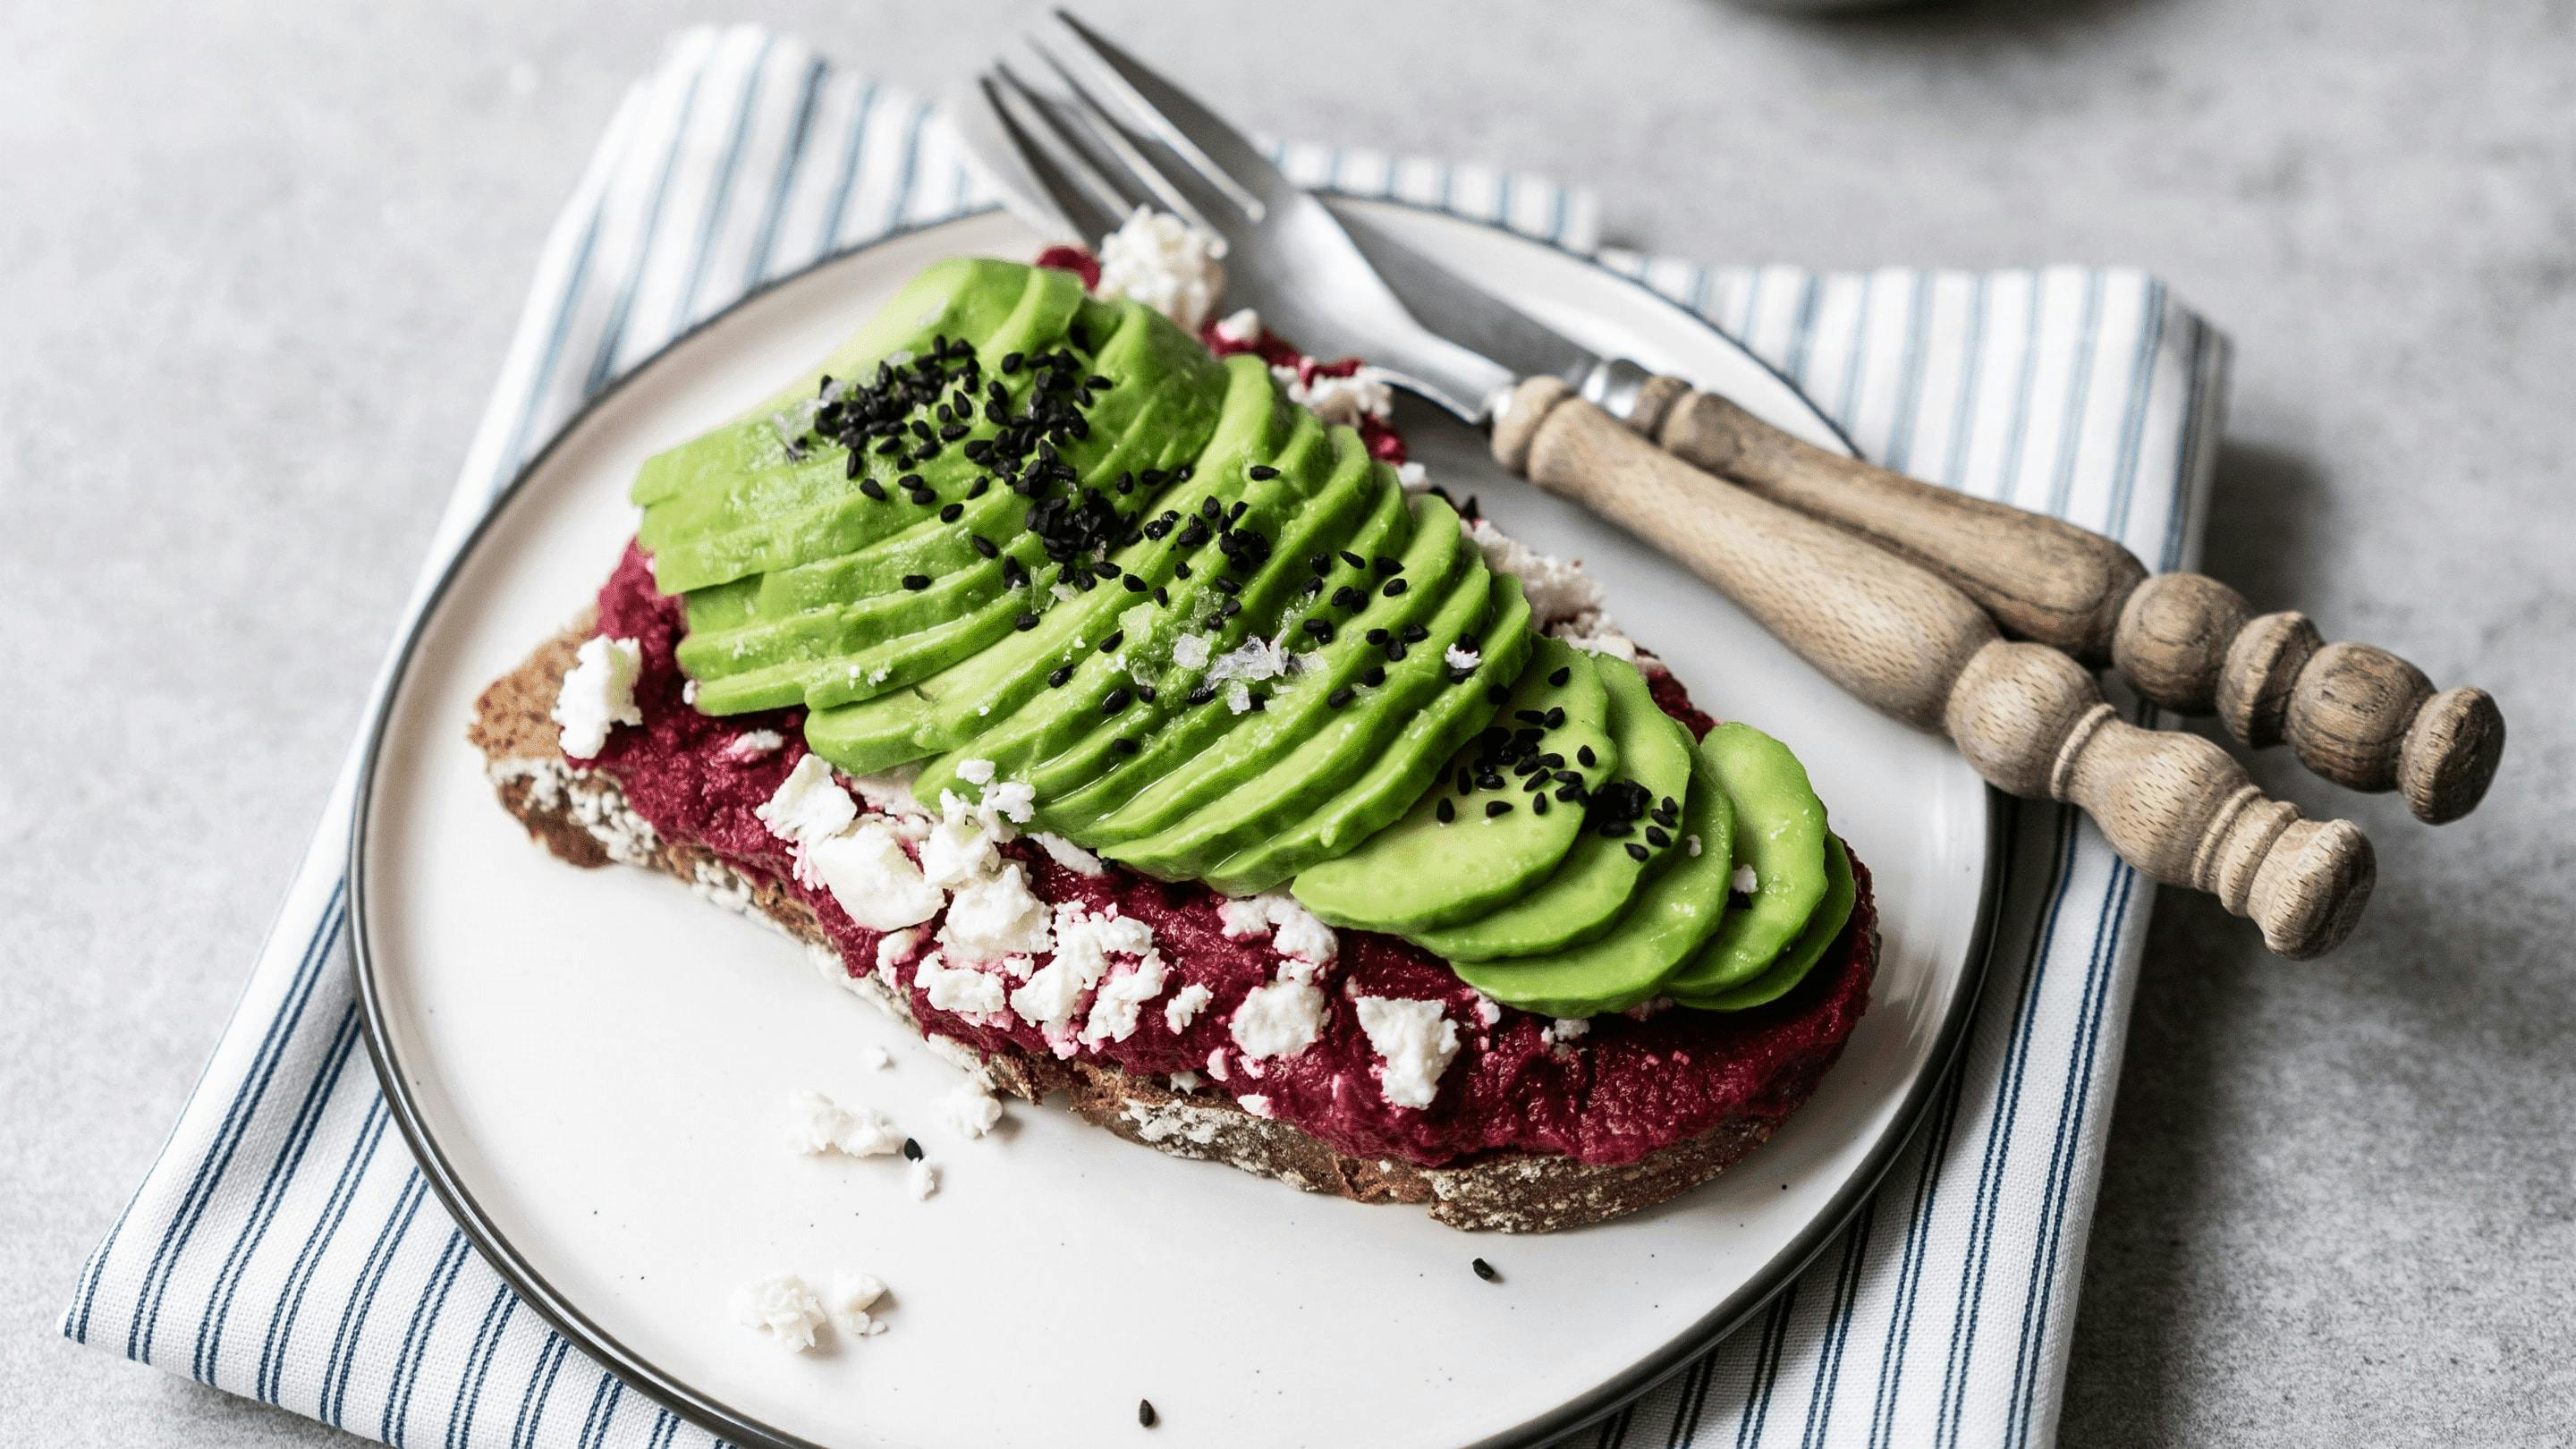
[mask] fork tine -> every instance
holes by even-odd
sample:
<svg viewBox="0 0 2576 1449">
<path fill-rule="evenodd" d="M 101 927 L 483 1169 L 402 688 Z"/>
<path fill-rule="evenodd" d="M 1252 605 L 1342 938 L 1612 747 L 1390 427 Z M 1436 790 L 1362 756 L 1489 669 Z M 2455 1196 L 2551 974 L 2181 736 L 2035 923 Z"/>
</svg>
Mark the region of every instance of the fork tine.
<svg viewBox="0 0 2576 1449">
<path fill-rule="evenodd" d="M 1146 146 L 1169 155 L 1168 149 L 1134 136 L 1054 54 L 1040 47 L 1036 52 L 1065 85 L 1071 98 L 1068 106 L 1099 144 L 1167 209 L 1206 232 L 1219 233 L 1184 187 L 1197 190 L 1203 199 L 1208 195 L 1203 180 L 1183 167 L 1177 171 L 1147 154 Z"/>
<path fill-rule="evenodd" d="M 1258 224 L 1267 210 L 1263 194 L 1294 185 L 1246 138 L 1178 88 L 1060 8 L 1054 16 L 1086 53 L 1092 69 L 1144 128 Z"/>
<path fill-rule="evenodd" d="M 1125 197 L 1057 132 L 1057 123 L 1038 96 L 1018 80 L 1005 66 L 995 65 L 994 73 L 977 79 L 989 105 L 1024 162 L 1086 245 L 1093 245 L 1122 223 L 1130 207 Z M 1042 138 L 1014 111 L 1013 102 L 1027 110 L 1050 135 Z"/>
</svg>

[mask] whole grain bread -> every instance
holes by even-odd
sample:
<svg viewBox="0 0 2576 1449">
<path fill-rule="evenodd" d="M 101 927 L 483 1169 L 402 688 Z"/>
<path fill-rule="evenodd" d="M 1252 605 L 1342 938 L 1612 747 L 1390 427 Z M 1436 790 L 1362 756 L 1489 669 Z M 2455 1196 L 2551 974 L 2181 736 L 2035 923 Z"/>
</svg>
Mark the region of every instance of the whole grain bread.
<svg viewBox="0 0 2576 1449">
<path fill-rule="evenodd" d="M 1541 1232 L 1603 1221 L 1666 1201 L 1714 1177 L 1767 1139 L 1779 1119 L 1742 1114 L 1630 1164 L 1590 1165 L 1556 1154 L 1492 1152 L 1442 1167 L 1348 1156 L 1287 1122 L 1255 1116 L 1218 1091 L 1176 1092 L 1160 1081 L 1090 1062 L 999 1051 L 972 1055 L 992 1085 L 1035 1104 L 1056 1097 L 1081 1117 L 1126 1139 L 1172 1155 L 1219 1162 L 1302 1189 L 1366 1202 L 1424 1204 L 1436 1220 L 1468 1231 Z M 585 616 L 481 695 L 468 737 L 484 755 L 502 803 L 550 852 L 575 866 L 596 867 L 619 861 L 661 870 L 713 898 L 771 923 L 820 954 L 834 951 L 809 908 L 775 883 L 739 873 L 711 851 L 659 838 L 632 816 L 613 777 L 570 765 L 559 750 L 551 708 L 592 622 Z M 844 984 L 920 1032 L 908 1002 L 867 973 L 840 972 Z M 1831 1054 L 1816 1057 L 1770 1094 L 1774 1101 L 1802 1105 L 1831 1061 Z M 952 1040 L 930 1038 L 951 1055 L 966 1050 Z"/>
</svg>

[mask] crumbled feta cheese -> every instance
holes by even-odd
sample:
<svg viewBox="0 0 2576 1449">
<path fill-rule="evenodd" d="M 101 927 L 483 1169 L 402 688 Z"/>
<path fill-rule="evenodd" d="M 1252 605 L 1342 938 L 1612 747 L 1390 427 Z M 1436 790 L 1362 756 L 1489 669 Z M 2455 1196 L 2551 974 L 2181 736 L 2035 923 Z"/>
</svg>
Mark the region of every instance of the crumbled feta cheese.
<svg viewBox="0 0 2576 1449">
<path fill-rule="evenodd" d="M 1100 984 L 1109 971 L 1113 954 L 1152 961 L 1154 992 L 1161 989 L 1162 963 L 1154 953 L 1154 935 L 1147 923 L 1110 912 L 1095 914 L 1079 902 L 1064 902 L 1054 908 L 1054 958 L 1011 995 L 1012 1008 L 1025 1019 L 1042 1026 L 1068 1026 L 1082 996 Z M 1114 1025 L 1120 1008 L 1113 1006 L 1108 1019 L 1093 1015 L 1104 1027 Z M 1134 1006 L 1125 1007 L 1128 1032 L 1133 1032 Z"/>
<path fill-rule="evenodd" d="M 1258 341 L 1264 329 L 1257 310 L 1247 307 L 1234 312 L 1215 323 L 1215 331 L 1219 336 L 1234 343 L 1248 345 Z"/>
<path fill-rule="evenodd" d="M 835 1276 L 831 1289 L 821 1297 L 830 1318 L 845 1332 L 858 1339 L 886 1332 L 887 1324 L 869 1311 L 879 1303 L 886 1291 L 885 1285 L 871 1274 L 846 1272 Z"/>
<path fill-rule="evenodd" d="M 912 787 L 918 773 L 918 766 L 906 765 L 875 775 L 853 777 L 848 781 L 850 788 L 869 810 L 909 818 L 926 818 L 930 812 L 913 796 Z"/>
<path fill-rule="evenodd" d="M 1297 1054 L 1309 1047 L 1319 1034 L 1325 1013 L 1325 997 L 1319 989 L 1305 981 L 1282 979 L 1251 990 L 1236 1010 L 1229 1025 L 1230 1035 L 1248 1062 Z"/>
<path fill-rule="evenodd" d="M 979 786 L 989 784 L 994 777 L 996 769 L 994 762 L 979 758 L 970 758 L 959 763 L 955 772 L 960 779 Z"/>
<path fill-rule="evenodd" d="M 1029 890 L 1024 868 L 1017 862 L 1005 863 L 998 872 L 958 888 L 951 899 L 941 933 L 942 944 L 966 961 L 989 962 L 1013 955 L 1038 955 L 1052 947 L 1048 907 Z"/>
<path fill-rule="evenodd" d="M 1201 1083 L 1202 1078 L 1195 1072 L 1184 1070 L 1171 1073 L 1169 1077 L 1169 1084 L 1173 1091 L 1186 1094 L 1195 1090 Z"/>
<path fill-rule="evenodd" d="M 762 759 L 784 747 L 785 739 L 779 732 L 768 730 L 753 730 L 736 737 L 726 745 L 724 752 L 727 757 L 736 762 L 746 763 Z"/>
<path fill-rule="evenodd" d="M 1031 837 L 1058 865 L 1085 876 L 1097 876 L 1105 873 L 1106 867 L 1098 856 L 1061 836 L 1046 832 L 1038 832 Z"/>
<path fill-rule="evenodd" d="M 1260 1094 L 1247 1094 L 1237 1099 L 1239 1104 L 1254 1117 L 1268 1118 L 1273 1114 L 1268 1096 Z"/>
<path fill-rule="evenodd" d="M 1702 838 L 1695 833 L 1687 836 L 1685 841 L 1689 857 L 1696 858 L 1701 855 L 1703 848 Z"/>
<path fill-rule="evenodd" d="M 786 1272 L 745 1286 L 736 1293 L 736 1316 L 743 1325 L 762 1332 L 780 1346 L 791 1351 L 804 1352 L 814 1348 L 817 1333 L 829 1322 L 824 1302 L 800 1276 Z"/>
<path fill-rule="evenodd" d="M 1458 671 L 1473 671 L 1483 662 L 1479 650 L 1469 645 L 1452 644 L 1444 652 L 1444 661 L 1449 668 Z"/>
<path fill-rule="evenodd" d="M 1002 1115 L 1002 1104 L 980 1078 L 969 1076 L 941 1100 L 940 1107 L 945 1123 L 960 1135 L 970 1139 L 981 1139 L 998 1123 Z"/>
<path fill-rule="evenodd" d="M 818 755 L 808 754 L 799 761 L 754 814 L 776 837 L 797 845 L 809 845 L 839 834 L 857 820 L 857 806 L 836 781 L 830 766 Z"/>
<path fill-rule="evenodd" d="M 634 698 L 634 684 L 640 668 L 640 646 L 636 641 L 594 636 L 579 646 L 574 666 L 564 677 L 551 715 L 560 728 L 560 747 L 568 757 L 586 759 L 598 756 L 614 724 L 640 725 L 643 718 Z"/>
<path fill-rule="evenodd" d="M 1729 881 L 1731 891 L 1751 895 L 1758 889 L 1758 880 L 1754 868 L 1748 863 L 1742 863 L 1735 866 Z M 1694 848 L 1693 855 L 1698 853 Z"/>
<path fill-rule="evenodd" d="M 1222 1047 L 1212 1050 L 1206 1064 L 1206 1072 L 1208 1076 L 1220 1082 L 1228 1080 L 1228 1068 L 1225 1050 Z"/>
<path fill-rule="evenodd" d="M 1557 1018 L 1542 1033 L 1550 1041 L 1560 1043 L 1570 1042 L 1588 1033 L 1591 1028 L 1590 1020 L 1581 1018 Z"/>
<path fill-rule="evenodd" d="M 1489 1027 L 1499 1023 L 1501 1016 L 1501 1007 L 1495 1000 L 1480 993 L 1475 1008 L 1476 1015 L 1480 1024 Z"/>
<path fill-rule="evenodd" d="M 969 967 L 950 967 L 937 951 L 923 958 L 915 970 L 914 981 L 925 993 L 930 1007 L 972 1017 L 992 1017 L 1006 1010 L 1005 981 L 1001 976 Z"/>
<path fill-rule="evenodd" d="M 942 805 L 955 807 L 944 811 L 920 845 L 920 873 L 934 886 L 956 890 L 988 877 L 1001 865 L 996 837 L 953 794 L 942 792 Z"/>
<path fill-rule="evenodd" d="M 1098 990 L 1081 1035 L 1086 1042 L 1123 1041 L 1134 1033 L 1143 1006 L 1163 991 L 1169 976 L 1160 954 L 1150 952 L 1131 969 L 1110 975 Z"/>
<path fill-rule="evenodd" d="M 1178 216 L 1139 206 L 1099 247 L 1101 274 L 1097 291 L 1104 297 L 1128 297 L 1164 314 L 1186 330 L 1195 334 L 1215 306 L 1225 286 L 1225 272 L 1219 261 L 1226 249 L 1223 240 L 1189 224 Z"/>
<path fill-rule="evenodd" d="M 1594 655 L 1616 657 L 1635 664 L 1638 657 L 1638 647 L 1632 639 L 1608 625 L 1599 611 L 1595 610 L 1558 623 L 1549 631 L 1569 646 Z"/>
<path fill-rule="evenodd" d="M 1425 493 L 1431 486 L 1425 465 L 1409 460 L 1398 465 L 1396 471 L 1399 485 L 1407 495 Z"/>
<path fill-rule="evenodd" d="M 1489 566 L 1496 571 L 1513 574 L 1521 580 L 1534 623 L 1542 626 L 1601 610 L 1602 591 L 1578 563 L 1535 552 L 1494 527 L 1489 520 L 1479 518 L 1468 526 L 1468 534 L 1480 547 Z"/>
<path fill-rule="evenodd" d="M 1347 376 L 1316 374 L 1311 381 L 1299 382 L 1294 369 L 1289 369 L 1284 390 L 1291 401 L 1306 405 L 1326 425 L 1356 426 L 1365 418 L 1386 419 L 1392 412 L 1393 393 L 1381 373 L 1364 366 Z"/>
<path fill-rule="evenodd" d="M 890 932 L 880 938 L 875 953 L 875 963 L 880 973 L 909 960 L 918 948 L 922 934 L 918 929 L 907 928 Z"/>
<path fill-rule="evenodd" d="M 836 1152 L 855 1157 L 882 1155 L 899 1149 L 903 1137 L 882 1114 L 868 1108 L 849 1109 L 818 1092 L 807 1089 L 792 1093 L 788 1105 L 788 1135 L 791 1145 L 802 1154 L 817 1155 Z"/>
<path fill-rule="evenodd" d="M 1166 1005 L 1165 1018 L 1168 1027 L 1177 1034 L 1186 1030 L 1212 997 L 1212 991 L 1202 983 L 1192 982 L 1181 987 Z"/>
<path fill-rule="evenodd" d="M 926 1200 L 938 1190 L 938 1171 L 926 1160 L 914 1160 L 908 1169 L 907 1182 L 908 1191 L 915 1200 Z"/>
<path fill-rule="evenodd" d="M 803 845 L 800 858 L 802 869 L 822 884 L 856 923 L 873 930 L 890 931 L 917 925 L 937 915 L 945 896 L 907 853 L 893 827 L 873 817 L 841 834 Z"/>
<path fill-rule="evenodd" d="M 681 694 L 683 704 L 694 708 L 697 702 L 699 685 L 696 679 L 686 679 L 683 684 Z"/>
<path fill-rule="evenodd" d="M 1447 1019 L 1440 1001 L 1363 996 L 1356 999 L 1357 1018 L 1372 1047 L 1384 1062 L 1380 1088 L 1391 1105 L 1426 1109 L 1434 1100 L 1439 1080 L 1459 1049 L 1457 1025 Z"/>
<path fill-rule="evenodd" d="M 1269 891 L 1254 896 L 1221 900 L 1219 908 L 1222 933 L 1233 939 L 1249 938 L 1270 930 L 1274 948 L 1284 955 L 1318 964 L 1330 963 L 1338 954 L 1338 934 L 1285 891 Z"/>
<path fill-rule="evenodd" d="M 873 1070 L 885 1070 L 891 1067 L 894 1059 L 891 1053 L 881 1045 L 867 1044 L 861 1050 L 861 1058 L 862 1064 Z"/>
</svg>

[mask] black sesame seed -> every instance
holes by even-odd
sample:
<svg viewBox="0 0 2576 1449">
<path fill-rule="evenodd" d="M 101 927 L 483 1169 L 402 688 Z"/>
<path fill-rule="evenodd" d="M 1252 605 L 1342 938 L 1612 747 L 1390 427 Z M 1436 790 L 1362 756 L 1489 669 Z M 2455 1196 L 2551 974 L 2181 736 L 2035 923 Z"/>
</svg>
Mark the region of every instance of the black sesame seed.
<svg viewBox="0 0 2576 1449">
<path fill-rule="evenodd" d="M 1409 645 L 1401 641 L 1391 642 L 1384 646 L 1385 657 L 1390 661 L 1400 661 L 1407 657 L 1409 650 Z"/>
<path fill-rule="evenodd" d="M 862 481 L 859 486 L 862 493 L 874 501 L 882 502 L 887 500 L 888 496 L 886 489 L 875 479 L 871 478 Z"/>
<path fill-rule="evenodd" d="M 1633 860 L 1643 863 L 1649 859 L 1650 853 L 1646 846 L 1633 842 L 1628 842 L 1625 847 L 1626 851 Z"/>
<path fill-rule="evenodd" d="M 1265 481 L 1279 476 L 1279 470 L 1274 467 L 1263 465 L 1253 465 L 1246 470 L 1249 478 L 1258 481 Z"/>
<path fill-rule="evenodd" d="M 1327 704 L 1334 708 L 1340 708 L 1349 704 L 1355 696 L 1355 691 L 1347 685 L 1333 690 L 1327 696 Z"/>
<path fill-rule="evenodd" d="M 1311 618 L 1303 622 L 1302 628 L 1305 633 L 1321 642 L 1330 642 L 1333 636 L 1333 627 L 1329 621 L 1321 618 Z"/>
<path fill-rule="evenodd" d="M 1361 672 L 1360 679 L 1363 685 L 1376 688 L 1384 683 L 1386 675 L 1385 671 L 1381 666 L 1372 665 Z"/>
<path fill-rule="evenodd" d="M 1158 1414 L 1150 1400 L 1140 1399 L 1137 1417 L 1141 1426 L 1149 1428 L 1155 1427 L 1158 1422 Z"/>
<path fill-rule="evenodd" d="M 1113 740 L 1112 746 L 1113 752 L 1123 756 L 1137 753 L 1139 746 L 1135 739 L 1127 737 L 1120 737 Z"/>
<path fill-rule="evenodd" d="M 1530 803 L 1533 813 L 1543 815 L 1549 812 L 1550 802 L 1548 795 L 1540 794 L 1533 797 Z"/>
<path fill-rule="evenodd" d="M 1035 628 L 1039 621 L 1039 616 L 1033 612 L 1023 612 L 1014 619 L 1014 628 L 1019 631 L 1027 631 Z"/>
<path fill-rule="evenodd" d="M 1429 638 L 1429 630 L 1418 622 L 1405 624 L 1398 632 L 1398 637 L 1408 643 L 1419 643 Z"/>
<path fill-rule="evenodd" d="M 1443 824 L 1451 823 L 1455 817 L 1455 811 L 1453 802 L 1444 796 L 1435 804 L 1435 815 L 1438 821 Z"/>
<path fill-rule="evenodd" d="M 1114 630 L 1098 644 L 1099 651 L 1105 653 L 1113 652 L 1123 644 L 1124 639 L 1123 630 Z"/>
<path fill-rule="evenodd" d="M 1384 627 L 1373 627 L 1366 631 L 1363 637 L 1367 643 L 1373 646 L 1383 646 L 1390 640 L 1389 632 Z"/>
<path fill-rule="evenodd" d="M 1126 708 L 1133 698 L 1131 691 L 1125 686 L 1116 686 L 1103 697 L 1101 704 L 1101 710 L 1104 715 L 1114 715 Z"/>
<path fill-rule="evenodd" d="M 924 1151 L 915 1139 L 907 1137 L 902 1146 L 902 1155 L 906 1160 L 917 1162 L 922 1160 L 924 1156 Z"/>
<path fill-rule="evenodd" d="M 1502 800 L 1488 802 L 1483 813 L 1489 818 L 1496 818 L 1508 813 L 1514 808 L 1511 802 Z"/>
<path fill-rule="evenodd" d="M 1140 576 L 1131 572 L 1126 574 L 1123 580 L 1123 586 L 1128 592 L 1141 594 L 1148 591 L 1148 586 Z"/>
<path fill-rule="evenodd" d="M 961 517 L 964 510 L 962 504 L 956 503 L 951 503 L 942 507 L 937 514 L 938 519 L 944 523 L 953 523 Z"/>
<path fill-rule="evenodd" d="M 1644 831 L 1647 843 L 1658 849 L 1669 847 L 1672 837 L 1664 828 L 1651 826 Z"/>
<path fill-rule="evenodd" d="M 1222 506 L 1213 495 L 1205 498 L 1197 511 L 1201 518 L 1211 521 L 1219 519 L 1223 512 Z"/>
<path fill-rule="evenodd" d="M 1000 365 L 1002 373 L 1010 374 L 1018 372 L 1024 363 L 1024 355 L 1018 351 L 1004 355 Z"/>
<path fill-rule="evenodd" d="M 1371 561 L 1374 571 L 1382 576 L 1389 576 L 1403 572 L 1403 565 L 1398 558 L 1385 555 L 1378 555 Z"/>
<path fill-rule="evenodd" d="M 1498 1273 L 1485 1259 L 1478 1257 L 1472 1260 L 1471 1266 L 1476 1275 L 1484 1281 L 1493 1282 L 1498 1280 Z"/>
<path fill-rule="evenodd" d="M 1552 729 L 1561 728 L 1565 721 L 1565 710 L 1561 707 L 1554 707 L 1547 711 L 1545 722 L 1547 728 Z"/>
<path fill-rule="evenodd" d="M 1181 579 L 1186 580 L 1193 577 L 1193 571 L 1186 560 L 1176 561 L 1175 568 L 1176 576 Z"/>
<path fill-rule="evenodd" d="M 979 535 L 970 535 L 970 543 L 979 555 L 989 560 L 998 556 L 998 546 L 991 540 Z"/>
<path fill-rule="evenodd" d="M 1153 597 L 1158 605 L 1168 607 L 1170 602 L 1168 592 L 1164 587 L 1158 586 L 1152 590 Z"/>
<path fill-rule="evenodd" d="M 919 591 L 927 589 L 930 585 L 931 581 L 928 576 L 919 574 L 910 574 L 902 577 L 901 582 L 903 588 L 910 591 Z"/>
<path fill-rule="evenodd" d="M 1334 606 L 1349 609 L 1356 608 L 1366 597 L 1354 588 L 1347 586 L 1336 588 L 1328 601 Z"/>
<path fill-rule="evenodd" d="M 1487 697 L 1490 702 L 1499 705 L 1507 701 L 1510 696 L 1509 688 L 1499 683 L 1487 685 Z"/>
<path fill-rule="evenodd" d="M 1050 688 L 1060 688 L 1067 684 L 1073 676 L 1074 671 L 1071 665 L 1058 667 L 1047 676 L 1047 682 Z"/>
<path fill-rule="evenodd" d="M 1352 568 L 1356 569 L 1365 567 L 1365 560 L 1359 555 L 1346 549 L 1338 554 L 1344 564 Z"/>
<path fill-rule="evenodd" d="M 1570 667 L 1561 667 L 1547 676 L 1549 685 L 1561 687 L 1567 685 L 1570 679 Z"/>
<path fill-rule="evenodd" d="M 1576 757 L 1579 763 L 1587 768 L 1597 765 L 1597 755 L 1591 746 L 1583 745 L 1578 748 Z"/>
<path fill-rule="evenodd" d="M 1217 692 L 1217 687 L 1212 683 L 1204 683 L 1191 691 L 1186 698 L 1189 705 L 1205 704 L 1213 699 Z"/>
<path fill-rule="evenodd" d="M 1408 581 L 1401 577 L 1397 577 L 1389 580 L 1384 584 L 1380 591 L 1383 596 L 1391 598 L 1401 595 L 1407 591 Z"/>
</svg>

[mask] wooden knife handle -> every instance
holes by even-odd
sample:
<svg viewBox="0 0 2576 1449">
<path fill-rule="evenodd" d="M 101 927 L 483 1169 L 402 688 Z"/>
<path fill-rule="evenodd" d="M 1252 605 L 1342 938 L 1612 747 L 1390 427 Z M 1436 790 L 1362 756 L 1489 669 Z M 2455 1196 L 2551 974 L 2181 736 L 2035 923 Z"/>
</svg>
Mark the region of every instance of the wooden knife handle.
<svg viewBox="0 0 2576 1449">
<path fill-rule="evenodd" d="M 2372 847 L 2351 823 L 2305 821 L 2293 805 L 2266 798 L 2227 751 L 2197 736 L 2143 729 L 2117 716 L 2085 668 L 2052 647 L 2006 640 L 1977 603 L 1934 572 L 1837 528 L 1710 477 L 1628 429 L 1554 378 L 1533 378 L 1516 389 L 1496 420 L 1493 449 L 1500 462 L 1548 491 L 1577 500 L 1689 566 L 1851 694 L 1907 723 L 1945 732 L 1984 778 L 2013 795 L 2073 802 L 2090 813 L 2122 856 L 2157 881 L 2212 892 L 2232 912 L 2253 918 L 2273 951 L 2299 959 L 2328 952 L 2348 934 L 2376 881 Z"/>
<path fill-rule="evenodd" d="M 2362 644 L 2326 644 L 2305 616 L 2291 611 L 2257 617 L 2236 590 L 2200 574 L 2152 575 L 2118 542 L 2055 518 L 1957 493 L 1816 447 L 1674 377 L 1657 376 L 1643 385 L 1626 422 L 1672 452 L 1770 499 L 1855 532 L 1932 569 L 1980 604 L 2012 635 L 2053 646 L 2093 664 L 2112 663 L 2146 699 L 2190 714 L 2218 714 L 2235 737 L 2256 748 L 2287 741 L 2305 766 L 2327 779 L 2362 791 L 2400 790 L 2417 817 L 2433 824 L 2453 820 L 2473 810 L 2494 777 L 2504 740 L 2504 722 L 2490 695 L 2469 687 L 2436 692 L 2422 671 L 2388 651 Z"/>
</svg>

